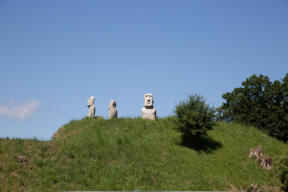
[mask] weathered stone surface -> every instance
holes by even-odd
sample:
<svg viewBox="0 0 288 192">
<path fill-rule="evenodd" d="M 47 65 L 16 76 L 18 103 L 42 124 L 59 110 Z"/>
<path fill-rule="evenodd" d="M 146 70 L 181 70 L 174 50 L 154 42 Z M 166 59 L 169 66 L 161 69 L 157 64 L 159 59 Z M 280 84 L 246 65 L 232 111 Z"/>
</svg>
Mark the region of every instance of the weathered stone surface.
<svg viewBox="0 0 288 192">
<path fill-rule="evenodd" d="M 155 120 L 157 118 L 156 115 L 156 110 L 153 105 L 154 103 L 154 102 L 152 94 L 149 93 L 144 95 L 144 107 L 141 109 L 142 113 L 142 118 L 144 119 Z"/>
<path fill-rule="evenodd" d="M 110 100 L 109 106 L 109 110 L 108 119 L 117 118 L 117 112 L 116 105 L 116 101 L 112 100 L 111 102 Z"/>
<path fill-rule="evenodd" d="M 18 159 L 20 163 L 27 163 L 27 157 L 22 155 L 20 155 L 19 157 L 18 155 Z"/>
<path fill-rule="evenodd" d="M 247 191 L 254 192 L 262 192 L 262 190 L 258 189 L 257 184 L 251 184 Z"/>
<path fill-rule="evenodd" d="M 262 151 L 262 147 L 260 146 L 257 147 L 253 149 L 250 149 L 250 152 L 248 157 L 250 158 L 254 158 L 256 162 L 257 161 L 258 161 L 263 154 Z"/>
<path fill-rule="evenodd" d="M 260 164 L 262 167 L 263 168 L 269 170 L 272 168 L 272 157 L 270 156 L 262 155 L 260 159 Z"/>
<path fill-rule="evenodd" d="M 272 167 L 272 157 L 270 156 L 263 155 L 261 146 L 259 146 L 254 149 L 250 149 L 250 152 L 248 157 L 251 158 L 255 157 L 255 161 L 259 163 L 264 169 L 270 170 Z"/>
<path fill-rule="evenodd" d="M 92 96 L 88 99 L 87 103 L 87 107 L 89 108 L 88 112 L 87 117 L 92 117 L 92 119 L 95 115 L 95 105 L 94 107 L 95 98 L 96 97 Z"/>
</svg>

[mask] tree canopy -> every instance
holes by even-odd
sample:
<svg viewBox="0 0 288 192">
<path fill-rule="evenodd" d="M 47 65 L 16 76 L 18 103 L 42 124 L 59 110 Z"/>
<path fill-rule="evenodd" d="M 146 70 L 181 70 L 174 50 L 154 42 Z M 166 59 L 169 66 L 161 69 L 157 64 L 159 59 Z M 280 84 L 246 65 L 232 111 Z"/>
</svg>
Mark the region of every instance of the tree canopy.
<svg viewBox="0 0 288 192">
<path fill-rule="evenodd" d="M 242 123 L 248 125 L 253 125 L 262 130 L 267 131 L 270 135 L 278 138 L 287 142 L 288 138 L 288 72 L 285 77 L 281 81 L 277 80 L 271 82 L 268 76 L 258 75 L 260 76 L 255 75 L 255 74 L 246 79 L 239 88 L 235 88 L 232 92 L 227 92 L 222 96 L 225 101 L 219 109 L 219 119 L 225 121 L 234 121 Z"/>
</svg>

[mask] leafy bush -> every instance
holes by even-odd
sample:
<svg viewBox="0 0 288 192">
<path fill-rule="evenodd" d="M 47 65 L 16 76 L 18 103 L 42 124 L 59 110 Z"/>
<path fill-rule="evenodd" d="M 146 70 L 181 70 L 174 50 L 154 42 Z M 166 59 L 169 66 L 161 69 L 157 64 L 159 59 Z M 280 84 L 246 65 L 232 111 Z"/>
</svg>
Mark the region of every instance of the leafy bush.
<svg viewBox="0 0 288 192">
<path fill-rule="evenodd" d="M 282 187 L 283 191 L 288 192 L 288 156 L 284 156 L 284 157 L 280 159 L 280 168 L 281 172 L 280 176 L 280 180 L 282 183 Z"/>
<path fill-rule="evenodd" d="M 193 136 L 206 135 L 206 131 L 212 128 L 213 125 L 215 125 L 215 112 L 213 108 L 210 108 L 208 104 L 206 104 L 204 98 L 196 94 L 195 95 L 191 95 L 189 96 L 187 101 L 182 101 L 176 106 L 175 113 L 175 117 L 174 121 L 176 125 L 176 129 L 181 132 L 183 136 L 187 136 L 188 137 Z"/>
<path fill-rule="evenodd" d="M 283 185 L 282 189 L 286 192 L 288 192 L 288 168 L 282 172 L 280 178 L 281 181 Z"/>
<path fill-rule="evenodd" d="M 246 125 L 251 125 L 255 126 L 260 129 L 268 132 L 272 136 L 276 137 L 281 140 L 288 141 L 288 73 L 282 81 L 277 81 L 271 82 L 267 76 L 259 75 L 253 75 L 246 79 L 246 81 L 242 82 L 242 87 L 236 88 L 231 92 L 224 93 L 222 97 L 225 101 L 222 106 L 218 109 L 218 115 L 217 119 L 224 121 L 236 121 L 242 123 Z"/>
</svg>

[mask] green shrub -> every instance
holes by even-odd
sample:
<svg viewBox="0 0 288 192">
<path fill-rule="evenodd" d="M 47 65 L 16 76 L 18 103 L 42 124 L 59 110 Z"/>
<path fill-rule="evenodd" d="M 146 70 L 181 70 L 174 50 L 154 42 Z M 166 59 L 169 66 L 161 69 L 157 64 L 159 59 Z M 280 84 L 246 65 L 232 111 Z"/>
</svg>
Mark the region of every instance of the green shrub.
<svg viewBox="0 0 288 192">
<path fill-rule="evenodd" d="M 288 156 L 284 156 L 280 161 L 280 168 L 281 170 L 280 179 L 282 183 L 282 187 L 283 191 L 288 192 Z"/>
<path fill-rule="evenodd" d="M 282 189 L 286 192 L 288 192 L 288 167 L 285 171 L 284 169 L 283 172 L 281 174 L 280 179 L 283 185 Z"/>
<path fill-rule="evenodd" d="M 184 137 L 189 137 L 193 136 L 206 135 L 206 131 L 212 128 L 213 125 L 215 125 L 215 112 L 213 108 L 210 108 L 208 104 L 206 104 L 204 98 L 196 94 L 192 95 L 189 95 L 187 100 L 186 101 L 182 101 L 176 106 L 175 113 L 175 117 L 174 121 L 176 125 L 176 129 L 181 132 Z"/>
</svg>

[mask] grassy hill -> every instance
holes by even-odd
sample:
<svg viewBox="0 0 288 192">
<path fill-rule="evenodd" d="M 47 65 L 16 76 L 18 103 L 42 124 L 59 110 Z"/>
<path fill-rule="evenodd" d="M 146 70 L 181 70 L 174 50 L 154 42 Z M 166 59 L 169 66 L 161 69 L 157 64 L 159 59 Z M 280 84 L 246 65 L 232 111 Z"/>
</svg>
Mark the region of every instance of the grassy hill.
<svg viewBox="0 0 288 192">
<path fill-rule="evenodd" d="M 252 127 L 247 127 L 237 124 L 221 123 L 208 133 L 208 137 L 204 137 L 193 144 L 182 144 L 181 139 L 181 134 L 175 131 L 168 119 L 161 119 L 153 121 L 138 119 L 115 119 L 111 120 L 91 119 L 85 119 L 77 121 L 72 121 L 58 130 L 53 140 L 45 141 L 17 139 L 0 139 L 0 191 L 22 191 L 26 190 L 35 191 L 80 190 L 203 190 L 236 190 L 247 189 L 250 184 L 257 183 L 265 191 L 279 191 L 281 186 L 278 176 L 278 159 L 288 152 L 288 145 L 266 135 Z M 249 149 L 262 145 L 264 154 L 272 156 L 274 165 L 271 171 L 264 170 L 252 160 L 247 158 Z M 27 162 L 21 163 L 18 159 L 19 154 L 27 157 Z"/>
</svg>

